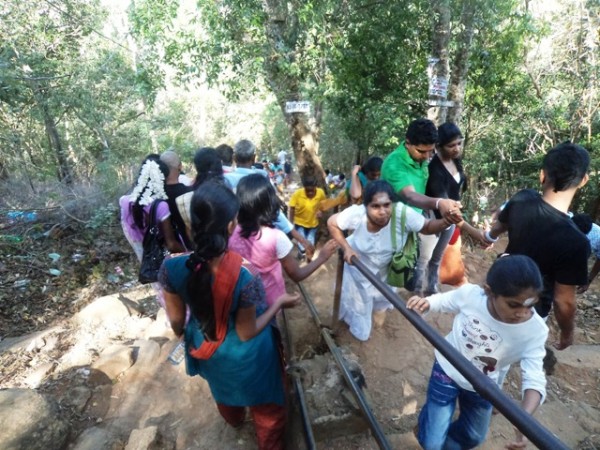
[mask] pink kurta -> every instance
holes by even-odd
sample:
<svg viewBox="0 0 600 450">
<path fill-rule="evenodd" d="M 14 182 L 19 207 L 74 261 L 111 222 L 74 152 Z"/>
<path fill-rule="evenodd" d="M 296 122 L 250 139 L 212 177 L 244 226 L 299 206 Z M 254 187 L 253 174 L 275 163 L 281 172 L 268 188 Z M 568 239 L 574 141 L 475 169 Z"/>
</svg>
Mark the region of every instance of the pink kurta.
<svg viewBox="0 0 600 450">
<path fill-rule="evenodd" d="M 258 233 L 246 239 L 240 235 L 241 229 L 238 225 L 229 240 L 229 249 L 238 253 L 243 257 L 252 263 L 262 279 L 266 294 L 267 303 L 271 305 L 282 295 L 286 292 L 280 260 L 292 251 L 293 245 L 286 235 L 278 229 L 266 227 L 262 227 Z"/>
</svg>

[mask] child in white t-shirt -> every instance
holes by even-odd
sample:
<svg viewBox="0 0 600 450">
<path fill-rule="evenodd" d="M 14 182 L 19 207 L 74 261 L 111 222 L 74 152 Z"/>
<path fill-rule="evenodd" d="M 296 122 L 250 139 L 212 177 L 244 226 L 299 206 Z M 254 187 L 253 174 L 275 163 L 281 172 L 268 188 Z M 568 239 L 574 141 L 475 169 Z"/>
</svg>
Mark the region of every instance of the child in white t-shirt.
<svg viewBox="0 0 600 450">
<path fill-rule="evenodd" d="M 510 255 L 498 259 L 489 270 L 484 287 L 468 284 L 449 292 L 438 294 L 425 298 L 414 296 L 408 300 L 407 307 L 418 312 L 435 311 L 456 313 L 451 332 L 446 336 L 446 340 L 492 380 L 501 384 L 500 374 L 512 364 L 520 361 L 522 372 L 522 408 L 532 415 L 544 399 L 546 382 L 543 366 L 548 328 L 543 320 L 533 308 L 543 287 L 542 279 L 537 265 L 531 258 L 521 255 Z M 469 449 L 478 446 L 485 440 L 492 413 L 492 405 L 477 393 L 468 381 L 436 350 L 426 401 L 419 415 L 418 440 L 424 449 Z M 516 429 L 516 439 L 506 446 L 512 449 L 525 447 L 524 436 Z M 452 420 L 457 401 L 461 409 L 457 420 Z"/>
</svg>

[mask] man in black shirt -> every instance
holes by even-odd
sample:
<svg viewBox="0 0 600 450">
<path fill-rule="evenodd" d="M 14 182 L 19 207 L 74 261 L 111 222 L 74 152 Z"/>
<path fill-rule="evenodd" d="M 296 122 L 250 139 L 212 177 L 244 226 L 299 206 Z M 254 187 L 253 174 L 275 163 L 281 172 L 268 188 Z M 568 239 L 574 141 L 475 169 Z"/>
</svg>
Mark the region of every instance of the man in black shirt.
<svg viewBox="0 0 600 450">
<path fill-rule="evenodd" d="M 576 301 L 575 295 L 577 286 L 587 284 L 587 263 L 590 253 L 590 246 L 586 237 L 575 225 L 567 213 L 576 191 L 587 183 L 589 178 L 587 174 L 590 160 L 588 152 L 582 147 L 571 143 L 563 143 L 550 150 L 544 158 L 540 178 L 542 186 L 542 195 L 531 189 L 522 190 L 512 197 L 502 211 L 486 237 L 489 242 L 495 242 L 501 233 L 508 231 L 509 242 L 505 252 L 511 254 L 523 254 L 532 258 L 538 265 L 544 280 L 544 288 L 536 308 L 541 317 L 547 317 L 552 307 L 561 332 L 559 341 L 553 344 L 555 348 L 562 350 L 572 345 L 575 323 Z"/>
<path fill-rule="evenodd" d="M 189 250 L 193 248 L 192 243 L 187 235 L 185 225 L 177 207 L 175 200 L 177 197 L 193 190 L 191 187 L 179 182 L 179 177 L 182 166 L 180 158 L 173 150 L 168 150 L 161 154 L 160 159 L 169 167 L 169 174 L 165 181 L 165 192 L 169 200 L 167 200 L 171 214 L 171 219 L 173 227 L 179 239 L 185 246 Z"/>
</svg>

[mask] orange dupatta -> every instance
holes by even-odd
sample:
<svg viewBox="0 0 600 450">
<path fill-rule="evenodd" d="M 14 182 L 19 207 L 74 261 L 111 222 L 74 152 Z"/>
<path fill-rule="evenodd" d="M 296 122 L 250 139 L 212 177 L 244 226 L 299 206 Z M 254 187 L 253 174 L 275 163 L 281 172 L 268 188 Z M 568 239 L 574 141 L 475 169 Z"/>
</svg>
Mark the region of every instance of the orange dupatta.
<svg viewBox="0 0 600 450">
<path fill-rule="evenodd" d="M 216 326 L 216 341 L 209 341 L 205 339 L 199 348 L 194 348 L 190 349 L 190 355 L 195 358 L 204 360 L 209 359 L 224 341 L 227 333 L 228 323 L 230 310 L 233 302 L 233 295 L 239 276 L 242 263 L 242 258 L 239 254 L 229 251 L 227 251 L 217 269 L 212 288 L 212 292 Z"/>
</svg>

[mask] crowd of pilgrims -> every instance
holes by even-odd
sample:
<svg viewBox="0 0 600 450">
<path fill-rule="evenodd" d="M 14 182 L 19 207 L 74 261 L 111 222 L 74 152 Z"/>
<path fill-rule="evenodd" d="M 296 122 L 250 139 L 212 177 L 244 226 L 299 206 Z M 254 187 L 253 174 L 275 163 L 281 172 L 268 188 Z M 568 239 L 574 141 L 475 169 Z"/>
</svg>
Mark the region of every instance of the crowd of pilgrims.
<svg viewBox="0 0 600 450">
<path fill-rule="evenodd" d="M 545 398 L 545 375 L 543 367 L 548 331 L 545 320 L 553 307 L 561 335 L 553 347 L 562 350 L 573 343 L 576 289 L 583 293 L 600 270 L 598 258 L 588 278 L 587 265 L 591 245 L 599 257 L 600 228 L 585 214 L 572 218 L 568 209 L 576 191 L 588 181 L 589 156 L 583 147 L 565 142 L 547 152 L 540 173 L 541 192 L 524 188 L 498 209 L 491 227 L 479 230 L 462 218 L 460 198 L 467 184 L 461 159 L 463 136 L 458 126 L 448 122 L 437 127 L 425 118 L 410 122 L 402 143 L 384 159 L 375 156 L 352 168 L 349 179 L 327 172 L 326 185 L 339 195 L 329 198 L 314 176 L 302 176 L 299 188 L 291 180 L 291 158 L 283 149 L 272 162 L 256 163 L 257 147 L 249 140 L 197 150 L 193 160 L 196 176 L 192 179 L 183 174 L 180 156 L 173 150 L 145 157 L 132 191 L 119 199 L 123 232 L 141 262 L 145 232 L 154 219 L 169 255 L 164 261 L 153 287 L 176 336 L 185 343 L 186 373 L 206 378 L 220 414 L 233 428 L 243 425 L 248 410 L 253 420 L 259 449 L 284 449 L 284 433 L 287 421 L 285 359 L 276 318 L 279 310 L 300 305 L 299 294 L 286 292 L 284 273 L 295 282 L 308 278 L 341 247 L 345 260 L 339 317 L 357 340 L 368 341 L 373 324 L 381 326 L 391 305 L 351 263 L 354 255 L 384 282 L 394 251 L 392 233 L 396 233 L 397 249 L 402 249 L 408 232 L 418 232 L 420 253 L 407 306 L 418 314 L 431 310 L 455 314 L 453 329 L 445 338 L 483 373 L 501 386 L 510 365 L 519 362 L 522 370 L 522 407 L 532 414 Z M 417 421 L 416 436 L 423 449 L 472 448 L 484 441 L 494 409 L 442 355 L 436 351 L 427 395 Z M 506 231 L 510 241 L 504 255 L 493 264 L 483 286 L 472 285 L 463 277 L 451 291 L 440 292 L 439 271 L 445 249 L 462 232 L 487 249 Z M 316 235 L 325 210 L 340 209 L 325 220 L 331 239 L 316 248 Z M 515 429 L 515 438 L 506 448 L 524 448 L 527 440 Z M 287 205 L 280 199 L 285 190 L 293 189 Z M 457 403 L 461 408 L 457 419 L 452 418 Z"/>
</svg>

